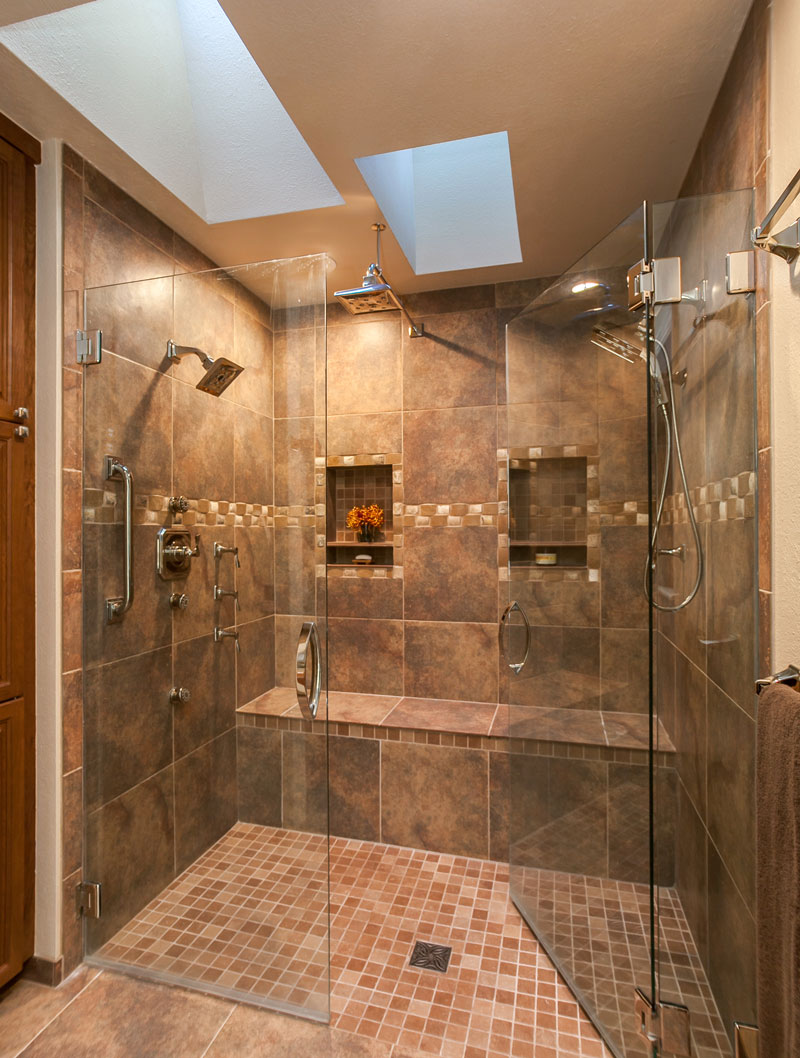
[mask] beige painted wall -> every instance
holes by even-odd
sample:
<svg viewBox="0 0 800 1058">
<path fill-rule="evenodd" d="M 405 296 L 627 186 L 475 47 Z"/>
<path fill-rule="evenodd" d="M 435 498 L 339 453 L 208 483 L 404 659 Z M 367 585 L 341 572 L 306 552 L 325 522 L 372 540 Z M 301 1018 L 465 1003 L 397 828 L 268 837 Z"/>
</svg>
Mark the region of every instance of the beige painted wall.
<svg viewBox="0 0 800 1058">
<path fill-rule="evenodd" d="M 800 260 L 790 266 L 775 256 L 770 262 L 772 306 L 771 317 L 773 439 L 773 579 L 774 601 L 773 634 L 773 666 L 776 671 L 790 663 L 800 664 Z M 800 4 L 795 0 L 773 0 L 771 39 L 770 122 L 771 153 L 768 182 L 770 205 L 776 199 L 800 166 L 800 65 L 797 58 L 800 48 Z M 800 200 L 796 200 L 786 213 L 779 228 L 791 223 L 800 215 Z"/>
</svg>

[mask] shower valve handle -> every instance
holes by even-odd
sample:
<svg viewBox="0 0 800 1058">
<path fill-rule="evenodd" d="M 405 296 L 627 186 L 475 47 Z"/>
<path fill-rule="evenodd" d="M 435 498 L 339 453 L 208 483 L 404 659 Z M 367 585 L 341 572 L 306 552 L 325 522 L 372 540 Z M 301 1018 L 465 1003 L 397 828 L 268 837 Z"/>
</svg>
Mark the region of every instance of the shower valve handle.
<svg viewBox="0 0 800 1058">
<path fill-rule="evenodd" d="M 225 554 L 234 554 L 235 562 L 237 568 L 241 567 L 238 550 L 238 546 L 229 547 L 215 541 L 214 546 L 214 557 L 218 558 Z"/>
</svg>

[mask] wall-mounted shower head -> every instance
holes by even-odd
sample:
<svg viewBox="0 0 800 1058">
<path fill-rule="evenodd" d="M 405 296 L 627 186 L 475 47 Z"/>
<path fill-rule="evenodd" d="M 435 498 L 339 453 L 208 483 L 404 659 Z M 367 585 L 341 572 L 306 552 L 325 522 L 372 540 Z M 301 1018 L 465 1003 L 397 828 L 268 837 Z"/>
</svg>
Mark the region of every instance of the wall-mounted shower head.
<svg viewBox="0 0 800 1058">
<path fill-rule="evenodd" d="M 424 326 L 416 324 L 409 314 L 400 298 L 395 292 L 387 278 L 382 273 L 380 259 L 380 235 L 386 226 L 381 223 L 374 223 L 371 228 L 376 232 L 377 245 L 376 262 L 370 264 L 364 276 L 360 287 L 334 291 L 334 296 L 352 315 L 393 310 L 400 310 L 409 321 L 409 337 L 422 337 Z"/>
<path fill-rule="evenodd" d="M 167 360 L 178 363 L 185 355 L 190 354 L 196 355 L 201 361 L 206 371 L 204 375 L 196 385 L 197 389 L 218 397 L 234 380 L 245 368 L 224 357 L 212 358 L 201 350 L 194 347 L 180 346 L 170 339 L 167 343 Z"/>
</svg>

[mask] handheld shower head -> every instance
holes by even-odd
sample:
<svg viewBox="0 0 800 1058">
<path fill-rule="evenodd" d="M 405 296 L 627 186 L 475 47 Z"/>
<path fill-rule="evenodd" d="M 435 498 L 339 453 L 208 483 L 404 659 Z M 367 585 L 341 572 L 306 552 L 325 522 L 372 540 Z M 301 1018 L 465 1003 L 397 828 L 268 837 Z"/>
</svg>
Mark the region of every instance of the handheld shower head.
<svg viewBox="0 0 800 1058">
<path fill-rule="evenodd" d="M 201 361 L 206 371 L 204 375 L 196 385 L 197 389 L 218 397 L 234 380 L 245 368 L 224 357 L 212 358 L 201 350 L 194 347 L 180 346 L 170 339 L 167 343 L 167 360 L 178 363 L 185 355 L 190 354 L 196 355 Z"/>
</svg>

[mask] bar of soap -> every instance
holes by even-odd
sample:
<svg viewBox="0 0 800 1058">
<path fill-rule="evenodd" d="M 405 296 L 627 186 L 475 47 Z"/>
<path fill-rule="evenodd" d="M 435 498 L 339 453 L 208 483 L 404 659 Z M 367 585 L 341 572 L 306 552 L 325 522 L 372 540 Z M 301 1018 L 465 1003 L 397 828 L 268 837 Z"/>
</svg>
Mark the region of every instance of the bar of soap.
<svg viewBox="0 0 800 1058">
<path fill-rule="evenodd" d="M 368 554 L 357 554 L 352 561 L 356 564 L 370 564 L 372 561 L 372 556 Z"/>
<path fill-rule="evenodd" d="M 535 552 L 535 564 L 540 565 L 557 565 L 557 554 L 553 552 Z"/>
</svg>

